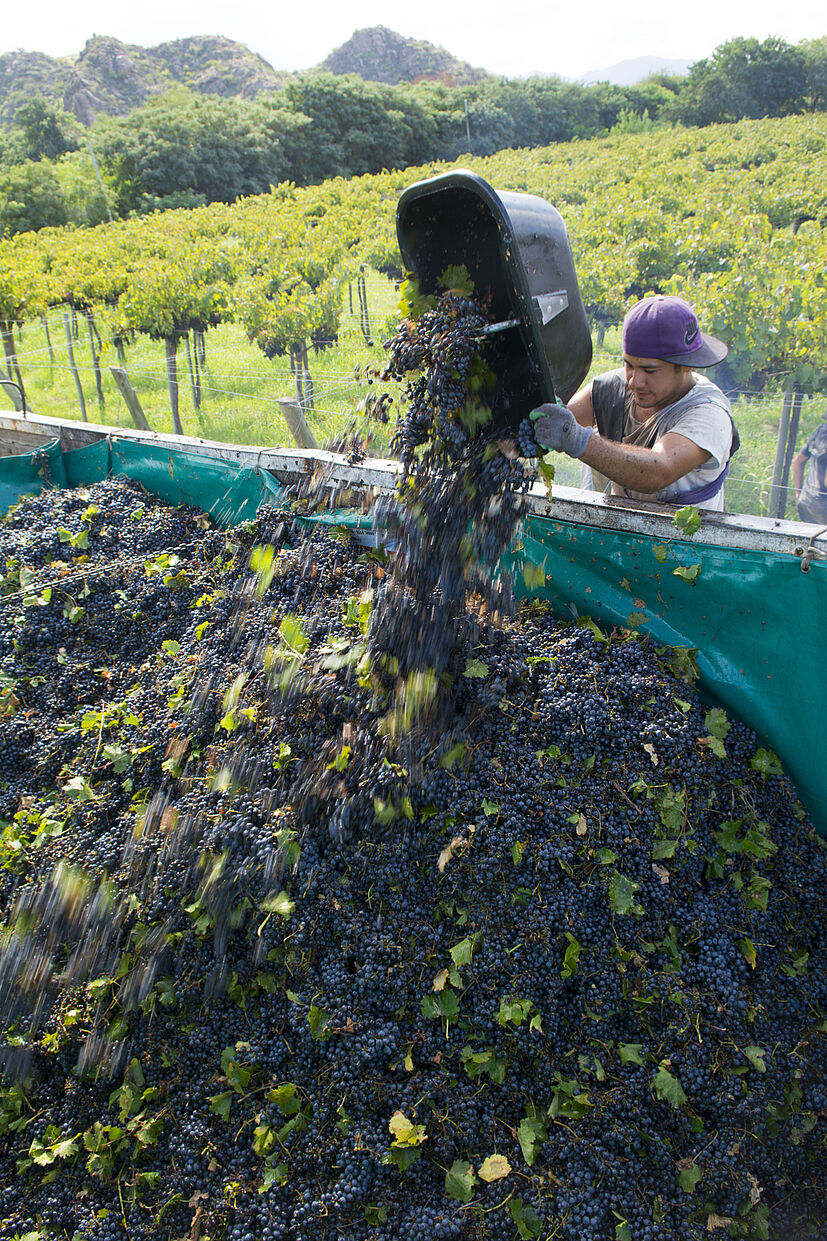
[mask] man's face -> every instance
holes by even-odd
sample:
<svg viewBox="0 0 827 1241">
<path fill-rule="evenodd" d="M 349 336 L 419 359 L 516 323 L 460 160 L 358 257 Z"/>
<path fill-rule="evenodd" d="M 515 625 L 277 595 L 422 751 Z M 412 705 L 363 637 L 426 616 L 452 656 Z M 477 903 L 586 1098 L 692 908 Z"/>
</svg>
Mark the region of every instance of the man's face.
<svg viewBox="0 0 827 1241">
<path fill-rule="evenodd" d="M 641 421 L 684 396 L 694 384 L 690 367 L 680 366 L 657 359 L 623 355 L 626 382 L 634 397 L 637 409 L 642 415 Z"/>
</svg>

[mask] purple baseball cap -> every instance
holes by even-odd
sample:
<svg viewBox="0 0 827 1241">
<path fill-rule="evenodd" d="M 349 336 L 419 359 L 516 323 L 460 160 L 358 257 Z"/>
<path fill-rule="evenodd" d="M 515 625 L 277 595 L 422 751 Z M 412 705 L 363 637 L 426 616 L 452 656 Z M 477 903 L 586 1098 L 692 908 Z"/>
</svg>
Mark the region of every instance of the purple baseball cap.
<svg viewBox="0 0 827 1241">
<path fill-rule="evenodd" d="M 727 356 L 728 347 L 716 338 L 701 332 L 697 315 L 691 306 L 680 297 L 669 295 L 658 295 L 638 301 L 628 312 L 623 323 L 622 342 L 624 353 L 634 357 L 654 358 L 676 364 L 703 368 L 715 365 Z"/>
</svg>

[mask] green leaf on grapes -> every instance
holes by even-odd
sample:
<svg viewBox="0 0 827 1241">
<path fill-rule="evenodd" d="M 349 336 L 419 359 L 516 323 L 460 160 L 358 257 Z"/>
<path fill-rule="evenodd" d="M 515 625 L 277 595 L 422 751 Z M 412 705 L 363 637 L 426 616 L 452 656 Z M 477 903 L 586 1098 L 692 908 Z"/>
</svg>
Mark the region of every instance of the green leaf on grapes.
<svg viewBox="0 0 827 1241">
<path fill-rule="evenodd" d="M 637 883 L 615 870 L 610 881 L 609 892 L 610 905 L 615 912 L 621 915 L 630 913 L 642 915 L 644 911 L 634 896 L 639 887 Z"/>
<path fill-rule="evenodd" d="M 452 959 L 456 967 L 459 968 L 470 964 L 476 944 L 476 936 L 471 936 L 465 938 L 451 948 L 450 953 Z"/>
<path fill-rule="evenodd" d="M 763 1075 L 766 1071 L 766 1063 L 765 1059 L 766 1053 L 765 1049 L 758 1046 L 751 1045 L 743 1048 L 743 1052 L 745 1056 L 757 1071 Z"/>
<path fill-rule="evenodd" d="M 301 1108 L 301 1103 L 296 1086 L 292 1083 L 284 1083 L 267 1092 L 266 1098 L 271 1102 L 276 1103 L 284 1117 L 289 1117 L 298 1113 Z"/>
<path fill-rule="evenodd" d="M 526 587 L 530 590 L 541 588 L 545 583 L 546 577 L 544 567 L 530 562 L 524 562 L 522 572 Z"/>
<path fill-rule="evenodd" d="M 278 626 L 278 631 L 284 643 L 291 651 L 302 654 L 308 649 L 309 641 L 304 626 L 300 618 L 292 614 L 287 614 Z"/>
<path fill-rule="evenodd" d="M 564 980 L 575 976 L 579 967 L 579 961 L 582 949 L 580 943 L 569 932 L 565 932 L 566 938 L 569 942 L 564 954 L 563 965 L 561 971 L 561 976 Z"/>
<path fill-rule="evenodd" d="M 278 914 L 285 918 L 290 918 L 295 906 L 285 889 L 280 891 L 266 898 L 262 903 L 261 907 L 265 912 Z"/>
<path fill-rule="evenodd" d="M 288 1179 L 289 1171 L 287 1164 L 283 1163 L 277 1164 L 266 1164 L 263 1170 L 262 1178 L 262 1182 L 258 1190 L 260 1195 L 270 1190 L 274 1184 L 281 1186 L 285 1185 Z"/>
<path fill-rule="evenodd" d="M 412 275 L 401 284 L 400 291 L 399 310 L 403 317 L 415 320 L 428 311 L 432 310 L 436 305 L 436 298 L 432 295 L 425 295 L 421 293 L 418 279 Z"/>
<path fill-rule="evenodd" d="M 312 1038 L 317 1041 L 321 1041 L 329 1037 L 328 1030 L 330 1022 L 330 1018 L 327 1012 L 314 1004 L 311 1004 L 308 1014 L 308 1020 L 310 1027 Z"/>
<path fill-rule="evenodd" d="M 679 566 L 672 571 L 673 575 L 692 584 L 696 581 L 701 571 L 701 564 L 697 563 L 689 566 Z"/>
<path fill-rule="evenodd" d="M 658 1098 L 668 1103 L 674 1108 L 680 1108 L 686 1101 L 686 1095 L 677 1077 L 670 1073 L 662 1062 L 652 1081 L 653 1088 Z"/>
<path fill-rule="evenodd" d="M 761 776 L 765 778 L 782 775 L 782 767 L 780 761 L 774 751 L 759 747 L 754 755 L 749 761 L 749 766 Z"/>
<path fill-rule="evenodd" d="M 681 1169 L 677 1178 L 679 1186 L 688 1193 L 692 1193 L 703 1176 L 703 1169 L 692 1162 L 689 1166 Z"/>
<path fill-rule="evenodd" d="M 467 1161 L 461 1160 L 455 1160 L 445 1174 L 445 1192 L 448 1197 L 460 1202 L 470 1202 L 474 1195 L 475 1189 L 476 1175 L 471 1164 Z"/>
<path fill-rule="evenodd" d="M 530 1205 L 524 1206 L 521 1197 L 512 1197 L 509 1202 L 510 1214 L 522 1241 L 533 1241 L 541 1235 L 542 1229 L 542 1221 L 535 1211 Z"/>
<path fill-rule="evenodd" d="M 226 1121 L 229 1119 L 233 1096 L 233 1091 L 227 1091 L 209 1097 L 208 1102 L 209 1102 L 211 1111 Z"/>
<path fill-rule="evenodd" d="M 518 1140 L 524 1157 L 528 1166 L 532 1167 L 536 1157 L 537 1148 L 547 1141 L 548 1135 L 547 1129 L 543 1122 L 538 1119 L 530 1117 L 525 1117 L 521 1120 L 518 1130 Z"/>
<path fill-rule="evenodd" d="M 339 752 L 334 760 L 327 764 L 327 770 L 333 770 L 341 773 L 346 770 L 351 754 L 351 747 L 345 744 Z"/>
<path fill-rule="evenodd" d="M 622 1043 L 618 1045 L 618 1051 L 621 1063 L 628 1064 L 644 1065 L 645 1063 L 642 1054 L 642 1044 L 632 1043 Z"/>
<path fill-rule="evenodd" d="M 489 672 L 489 667 L 483 662 L 477 659 L 470 659 L 466 661 L 465 671 L 463 675 L 468 678 L 485 678 Z"/>
<path fill-rule="evenodd" d="M 745 959 L 752 969 L 755 969 L 757 960 L 757 952 L 755 946 L 750 939 L 743 937 L 738 940 L 738 945 Z"/>
<path fill-rule="evenodd" d="M 705 715 L 704 723 L 710 734 L 723 740 L 725 739 L 731 728 L 731 724 L 726 715 L 725 711 L 719 708 L 711 708 Z"/>
<path fill-rule="evenodd" d="M 537 467 L 541 477 L 550 489 L 555 477 L 555 469 L 552 454 L 547 454 L 537 458 Z"/>
</svg>

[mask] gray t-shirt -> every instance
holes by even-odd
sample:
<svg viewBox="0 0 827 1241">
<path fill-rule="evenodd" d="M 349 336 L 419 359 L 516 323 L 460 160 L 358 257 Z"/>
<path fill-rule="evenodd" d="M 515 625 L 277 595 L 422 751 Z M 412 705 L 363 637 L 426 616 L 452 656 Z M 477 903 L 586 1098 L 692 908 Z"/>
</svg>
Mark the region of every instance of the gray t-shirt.
<svg viewBox="0 0 827 1241">
<path fill-rule="evenodd" d="M 643 500 L 657 500 L 669 503 L 680 503 L 682 494 L 708 485 L 721 475 L 733 450 L 734 426 L 729 402 L 723 392 L 705 376 L 694 373 L 695 384 L 686 395 L 658 413 L 656 441 L 670 431 L 682 435 L 710 454 L 710 459 L 697 469 L 691 471 L 660 491 L 653 493 L 632 492 L 616 484 L 612 484 L 613 493 Z M 631 422 L 629 395 L 623 368 L 594 378 L 592 385 L 592 399 L 598 431 L 607 438 L 622 441 Z M 723 486 L 713 497 L 700 503 L 698 507 L 718 511 L 724 510 Z"/>
</svg>

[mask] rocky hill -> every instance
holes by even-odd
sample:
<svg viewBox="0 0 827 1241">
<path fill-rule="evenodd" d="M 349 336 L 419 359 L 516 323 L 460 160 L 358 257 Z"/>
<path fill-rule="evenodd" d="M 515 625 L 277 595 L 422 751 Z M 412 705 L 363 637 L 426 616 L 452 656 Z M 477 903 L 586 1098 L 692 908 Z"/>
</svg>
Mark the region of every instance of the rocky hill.
<svg viewBox="0 0 827 1241">
<path fill-rule="evenodd" d="M 38 95 L 89 125 L 99 114 L 122 115 L 145 102 L 148 97 L 181 84 L 198 93 L 250 98 L 263 91 L 278 89 L 292 75 L 277 70 L 242 44 L 220 36 L 189 37 L 148 48 L 127 44 L 111 36 L 93 36 L 77 57 L 55 58 L 36 52 L 17 51 L 0 55 L 0 127 L 7 126 L 19 105 Z M 485 79 L 486 72 L 458 60 L 444 49 L 427 42 L 408 39 L 382 26 L 359 30 L 318 67 L 336 74 L 354 73 L 367 80 L 390 84 L 437 79 L 449 85 L 462 85 Z"/>
<path fill-rule="evenodd" d="M 99 114 L 122 115 L 144 102 L 151 95 L 165 91 L 177 83 L 200 93 L 251 98 L 262 91 L 277 89 L 289 75 L 277 72 L 269 63 L 242 44 L 219 36 L 199 36 L 164 43 L 152 48 L 135 47 L 110 36 L 96 36 L 88 40 L 79 57 L 55 59 L 39 53 L 13 52 L 0 56 L 0 123 L 8 123 L 18 105 L 38 94 L 89 124 Z"/>
<path fill-rule="evenodd" d="M 463 85 L 479 81 L 489 76 L 485 71 L 458 60 L 446 50 L 428 42 L 406 38 L 383 26 L 376 26 L 356 31 L 350 39 L 330 54 L 320 67 L 335 74 L 357 74 L 366 80 L 392 84 L 425 80 L 437 80 L 449 85 Z"/>
</svg>

